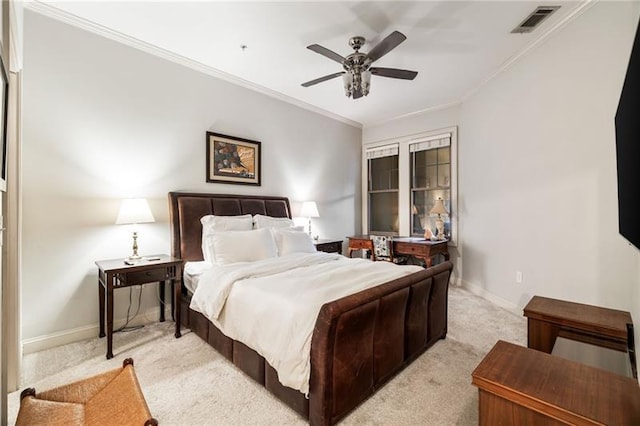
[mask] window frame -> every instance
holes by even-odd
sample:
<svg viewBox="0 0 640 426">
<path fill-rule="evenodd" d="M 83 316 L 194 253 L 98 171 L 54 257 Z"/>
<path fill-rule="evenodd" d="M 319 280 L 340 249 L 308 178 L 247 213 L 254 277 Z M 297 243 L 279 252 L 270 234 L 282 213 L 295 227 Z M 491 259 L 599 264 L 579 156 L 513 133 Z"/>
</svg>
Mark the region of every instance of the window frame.
<svg viewBox="0 0 640 426">
<path fill-rule="evenodd" d="M 396 198 L 399 198 L 400 190 L 400 169 L 399 148 L 398 144 L 389 144 L 370 148 L 365 150 L 365 158 L 367 182 L 366 183 L 366 191 L 367 205 L 369 205 L 372 194 L 396 194 Z M 397 177 L 395 177 L 398 183 L 397 188 L 378 189 L 372 189 L 370 186 L 371 182 L 372 184 L 370 162 L 373 160 L 392 157 L 398 157 Z M 383 235 L 398 235 L 399 232 L 392 230 L 370 230 L 368 226 L 368 233 L 373 233 Z M 367 208 L 367 223 L 372 224 L 372 212 Z M 397 217 L 397 221 L 399 221 L 400 212 L 398 211 L 396 215 Z"/>
<path fill-rule="evenodd" d="M 398 196 L 399 236 L 412 236 L 411 223 L 412 208 L 411 203 L 411 164 L 410 145 L 446 137 L 450 137 L 450 183 L 451 209 L 449 217 L 450 221 L 450 238 L 449 245 L 455 247 L 458 243 L 458 173 L 457 126 L 452 126 L 435 130 L 363 144 L 362 159 L 362 233 L 367 234 L 369 230 L 369 199 L 368 182 L 369 176 L 367 152 L 374 149 L 395 144 L 398 144 L 399 192 Z"/>
</svg>

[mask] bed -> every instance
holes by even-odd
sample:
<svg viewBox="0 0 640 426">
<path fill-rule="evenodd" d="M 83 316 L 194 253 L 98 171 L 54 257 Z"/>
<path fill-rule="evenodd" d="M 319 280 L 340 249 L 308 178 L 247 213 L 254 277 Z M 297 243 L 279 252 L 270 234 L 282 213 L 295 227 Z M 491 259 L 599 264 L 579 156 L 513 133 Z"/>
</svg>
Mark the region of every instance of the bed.
<svg viewBox="0 0 640 426">
<path fill-rule="evenodd" d="M 206 316 L 190 308 L 192 295 L 183 288 L 181 303 L 183 325 L 191 330 L 278 398 L 314 425 L 333 425 L 350 412 L 440 339 L 445 339 L 447 331 L 448 286 L 452 269 L 451 261 L 440 264 L 325 303 L 320 308 L 312 331 L 310 353 L 310 369 L 307 394 L 280 383 L 277 372 L 264 357 L 242 342 L 227 337 Z M 263 215 L 275 218 L 291 218 L 290 202 L 286 197 L 170 192 L 169 196 L 172 245 L 172 255 L 187 262 L 197 262 L 203 260 L 201 218 L 208 215 L 226 216 Z"/>
</svg>

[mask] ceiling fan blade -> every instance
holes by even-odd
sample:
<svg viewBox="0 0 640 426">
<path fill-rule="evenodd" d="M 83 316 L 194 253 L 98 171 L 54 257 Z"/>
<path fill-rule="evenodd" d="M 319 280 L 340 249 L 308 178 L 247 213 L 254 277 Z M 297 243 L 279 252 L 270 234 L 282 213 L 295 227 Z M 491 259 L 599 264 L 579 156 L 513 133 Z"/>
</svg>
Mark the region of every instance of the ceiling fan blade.
<svg viewBox="0 0 640 426">
<path fill-rule="evenodd" d="M 375 46 L 367 55 L 369 63 L 376 61 L 396 47 L 406 39 L 406 36 L 398 31 L 395 31 L 388 36 Z"/>
<path fill-rule="evenodd" d="M 368 70 L 372 73 L 370 74 L 384 77 L 395 78 L 399 79 L 412 80 L 417 76 L 418 72 L 409 70 L 390 68 L 373 67 Z"/>
<path fill-rule="evenodd" d="M 342 71 L 336 73 L 324 76 L 310 81 L 303 83 L 302 84 L 303 87 L 307 87 L 326 81 L 337 77 L 345 73 Z"/>
<path fill-rule="evenodd" d="M 326 57 L 335 61 L 342 64 L 346 59 L 340 55 L 324 47 L 317 44 L 308 45 L 307 48 Z"/>
</svg>

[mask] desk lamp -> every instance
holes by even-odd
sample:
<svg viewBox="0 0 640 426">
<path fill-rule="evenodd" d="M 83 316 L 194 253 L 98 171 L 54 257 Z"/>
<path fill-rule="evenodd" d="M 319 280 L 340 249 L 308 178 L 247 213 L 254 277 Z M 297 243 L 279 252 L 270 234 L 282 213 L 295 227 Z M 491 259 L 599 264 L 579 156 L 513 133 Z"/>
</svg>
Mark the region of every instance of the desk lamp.
<svg viewBox="0 0 640 426">
<path fill-rule="evenodd" d="M 139 198 L 135 199 L 126 199 L 122 200 L 121 206 L 117 217 L 116 224 L 129 224 L 150 223 L 155 221 L 148 204 L 147 200 L 143 198 Z M 130 262 L 136 262 L 142 258 L 138 255 L 137 232 L 135 229 L 133 232 L 133 253 L 127 260 Z"/>
<path fill-rule="evenodd" d="M 437 214 L 436 225 L 436 231 L 437 229 L 436 238 L 438 240 L 442 240 L 446 239 L 444 232 L 444 222 L 441 217 L 441 215 L 448 215 L 448 212 L 445 207 L 443 201 L 440 196 L 435 202 L 434 206 L 429 212 L 429 214 Z"/>
</svg>

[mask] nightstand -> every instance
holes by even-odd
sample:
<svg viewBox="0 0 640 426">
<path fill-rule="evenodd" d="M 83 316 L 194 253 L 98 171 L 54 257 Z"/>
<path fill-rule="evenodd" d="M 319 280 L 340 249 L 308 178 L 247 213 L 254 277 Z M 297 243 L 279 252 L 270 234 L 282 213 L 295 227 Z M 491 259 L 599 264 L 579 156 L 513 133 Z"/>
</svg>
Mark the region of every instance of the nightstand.
<svg viewBox="0 0 640 426">
<path fill-rule="evenodd" d="M 314 244 L 317 250 L 330 253 L 334 252 L 342 254 L 342 240 L 318 239 L 319 240 L 314 240 Z"/>
<path fill-rule="evenodd" d="M 134 265 L 128 265 L 124 263 L 124 259 L 103 260 L 94 262 L 98 267 L 99 315 L 99 324 L 100 328 L 99 337 L 105 337 L 105 299 L 106 301 L 106 325 L 107 347 L 106 359 L 113 358 L 112 348 L 113 326 L 113 289 L 158 282 L 160 286 L 160 322 L 164 322 L 164 283 L 169 280 L 173 285 L 172 304 L 172 310 L 175 322 L 175 338 L 181 337 L 180 328 L 180 307 L 182 260 L 166 255 L 145 256 Z"/>
</svg>

